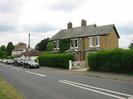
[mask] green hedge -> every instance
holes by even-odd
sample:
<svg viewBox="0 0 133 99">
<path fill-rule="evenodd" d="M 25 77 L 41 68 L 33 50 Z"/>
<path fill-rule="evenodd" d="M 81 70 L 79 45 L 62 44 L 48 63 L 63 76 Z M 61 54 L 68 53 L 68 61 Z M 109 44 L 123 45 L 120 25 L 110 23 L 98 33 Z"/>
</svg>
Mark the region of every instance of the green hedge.
<svg viewBox="0 0 133 99">
<path fill-rule="evenodd" d="M 93 53 L 89 55 L 88 56 L 88 65 L 89 65 L 91 70 L 96 71 L 101 71 L 121 73 L 133 73 L 133 50 L 129 49 L 130 50 L 118 49 L 113 49 L 115 50 L 107 51 L 99 51 L 95 53 Z"/>
<path fill-rule="evenodd" d="M 53 54 L 45 53 L 41 55 L 38 57 L 38 59 L 40 66 L 48 66 L 52 67 L 63 68 L 68 69 L 69 67 L 69 60 L 74 60 L 74 56 L 71 54 L 62 53 L 58 54 Z"/>
</svg>

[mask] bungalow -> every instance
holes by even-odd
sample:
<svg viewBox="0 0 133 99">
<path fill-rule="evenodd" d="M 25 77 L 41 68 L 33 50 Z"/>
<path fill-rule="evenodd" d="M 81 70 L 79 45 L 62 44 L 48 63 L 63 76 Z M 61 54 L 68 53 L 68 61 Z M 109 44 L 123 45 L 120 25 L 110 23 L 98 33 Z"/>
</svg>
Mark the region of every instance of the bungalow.
<svg viewBox="0 0 133 99">
<path fill-rule="evenodd" d="M 91 52 L 100 50 L 104 49 L 105 50 L 110 50 L 116 48 L 118 48 L 118 41 L 120 37 L 114 24 L 105 25 L 101 26 L 96 26 L 96 24 L 88 25 L 87 24 L 86 20 L 81 20 L 81 26 L 79 27 L 72 27 L 72 23 L 70 21 L 67 25 L 67 29 L 65 29 L 61 30 L 54 35 L 50 40 L 54 42 L 54 52 L 58 52 L 60 48 L 59 47 L 59 41 L 63 39 L 70 39 L 71 41 L 70 45 L 70 49 L 65 52 L 73 53 L 75 54 L 76 60 L 80 60 L 81 61 L 85 60 L 86 55 Z"/>
</svg>

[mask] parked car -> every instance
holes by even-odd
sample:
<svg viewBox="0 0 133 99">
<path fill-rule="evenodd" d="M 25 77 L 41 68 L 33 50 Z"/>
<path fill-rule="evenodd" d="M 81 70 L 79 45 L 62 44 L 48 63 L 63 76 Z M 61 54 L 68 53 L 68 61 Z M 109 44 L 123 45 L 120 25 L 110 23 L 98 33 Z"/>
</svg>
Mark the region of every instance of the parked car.
<svg viewBox="0 0 133 99">
<path fill-rule="evenodd" d="M 13 64 L 14 63 L 12 59 L 7 59 L 6 62 L 6 64 Z"/>
<path fill-rule="evenodd" d="M 1 62 L 6 63 L 7 61 L 7 59 L 3 59 L 3 61 Z"/>
<path fill-rule="evenodd" d="M 14 66 L 23 66 L 24 62 L 24 60 L 20 59 L 14 59 Z"/>
<path fill-rule="evenodd" d="M 28 69 L 33 68 L 39 68 L 39 64 L 36 62 L 32 60 L 29 60 L 24 62 L 24 66 L 22 67 L 26 68 L 30 68 Z"/>
</svg>

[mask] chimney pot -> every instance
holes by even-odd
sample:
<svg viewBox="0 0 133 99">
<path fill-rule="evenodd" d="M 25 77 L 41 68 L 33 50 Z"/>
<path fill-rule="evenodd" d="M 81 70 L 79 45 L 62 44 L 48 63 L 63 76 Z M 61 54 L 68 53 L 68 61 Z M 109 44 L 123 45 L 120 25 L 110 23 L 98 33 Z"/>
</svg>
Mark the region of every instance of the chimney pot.
<svg viewBox="0 0 133 99">
<path fill-rule="evenodd" d="M 72 28 L 72 22 L 70 22 L 67 24 L 67 28 L 70 29 Z"/>
<path fill-rule="evenodd" d="M 87 24 L 86 20 L 82 19 L 81 22 L 81 26 L 86 26 L 86 22 Z"/>
</svg>

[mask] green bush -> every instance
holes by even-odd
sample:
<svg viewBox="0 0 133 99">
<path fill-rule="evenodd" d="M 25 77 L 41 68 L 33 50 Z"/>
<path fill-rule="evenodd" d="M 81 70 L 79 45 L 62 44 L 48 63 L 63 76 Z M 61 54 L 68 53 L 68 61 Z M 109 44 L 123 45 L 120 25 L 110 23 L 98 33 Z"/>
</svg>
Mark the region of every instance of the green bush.
<svg viewBox="0 0 133 99">
<path fill-rule="evenodd" d="M 71 54 L 62 53 L 58 54 L 53 54 L 45 53 L 41 55 L 38 57 L 38 58 L 40 66 L 46 66 L 55 67 L 68 69 L 69 67 L 69 60 L 74 60 L 74 56 Z"/>
<path fill-rule="evenodd" d="M 68 39 L 62 39 L 64 40 L 60 40 L 59 43 L 60 52 L 63 53 L 67 50 L 70 49 L 70 41 L 72 40 Z"/>
<path fill-rule="evenodd" d="M 99 51 L 95 53 L 90 54 L 88 57 L 88 65 L 89 65 L 91 70 L 96 71 L 104 71 L 111 72 L 128 73 L 133 72 L 133 50 L 131 49 L 127 50 L 121 49 L 113 49 L 115 50 L 108 51 L 102 50 L 104 51 Z"/>
</svg>

